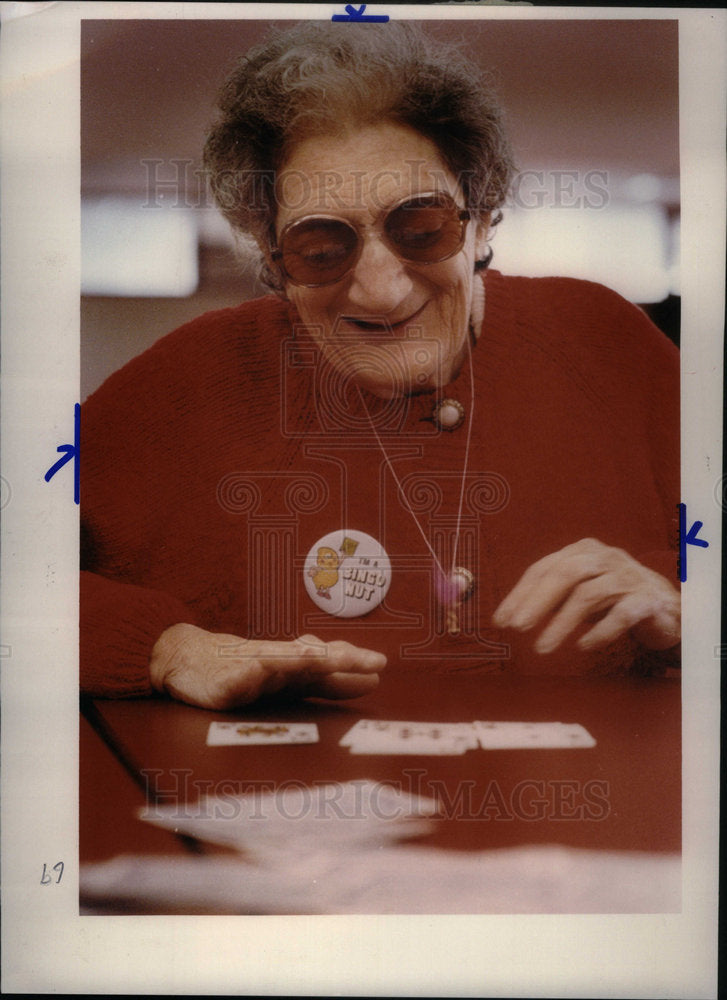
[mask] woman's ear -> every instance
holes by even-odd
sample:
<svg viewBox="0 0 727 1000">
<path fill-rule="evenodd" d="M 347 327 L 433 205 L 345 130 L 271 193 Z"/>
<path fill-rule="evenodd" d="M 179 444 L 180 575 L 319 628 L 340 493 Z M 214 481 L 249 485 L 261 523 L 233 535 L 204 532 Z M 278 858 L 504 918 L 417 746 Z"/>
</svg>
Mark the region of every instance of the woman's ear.
<svg viewBox="0 0 727 1000">
<path fill-rule="evenodd" d="M 490 212 L 479 217 L 476 222 L 475 235 L 475 260 L 479 261 L 487 258 L 488 254 L 488 236 L 490 228 Z"/>
</svg>

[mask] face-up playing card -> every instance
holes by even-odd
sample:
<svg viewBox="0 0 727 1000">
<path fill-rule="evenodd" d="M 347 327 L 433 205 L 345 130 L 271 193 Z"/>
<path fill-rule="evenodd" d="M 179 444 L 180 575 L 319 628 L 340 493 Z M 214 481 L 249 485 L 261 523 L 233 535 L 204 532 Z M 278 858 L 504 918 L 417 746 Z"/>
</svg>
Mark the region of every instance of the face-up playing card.
<svg viewBox="0 0 727 1000">
<path fill-rule="evenodd" d="M 430 736 L 434 738 L 453 737 L 466 740 L 470 747 L 475 748 L 478 744 L 476 735 L 472 723 L 396 722 L 398 721 L 361 719 L 345 734 L 339 742 L 343 746 L 348 746 L 369 739 L 373 740 L 382 734 L 390 734 L 395 731 L 409 730 L 408 737 L 423 735 Z"/>
<path fill-rule="evenodd" d="M 594 747 L 596 742 L 584 727 L 578 724 L 565 724 L 558 722 L 500 722 L 476 721 L 474 725 L 480 746 L 484 749 L 568 748 Z"/>
<path fill-rule="evenodd" d="M 471 725 L 466 723 L 451 723 L 403 722 L 379 720 L 361 720 L 343 736 L 339 744 L 349 747 L 351 754 L 393 754 L 460 755 L 468 749 L 477 746 L 477 740 Z"/>
<path fill-rule="evenodd" d="M 287 744 L 302 744 L 319 742 L 317 725 L 308 723 L 268 722 L 243 721 L 245 722 L 214 722 L 210 724 L 206 742 L 208 746 Z"/>
<path fill-rule="evenodd" d="M 479 747 L 486 750 L 507 749 L 586 748 L 595 746 L 595 740 L 582 725 L 556 722 L 502 722 L 480 721 L 472 723 L 432 723 L 361 719 L 340 739 L 340 745 L 347 746 L 352 754 L 385 754 L 459 755 L 470 749 Z"/>
</svg>

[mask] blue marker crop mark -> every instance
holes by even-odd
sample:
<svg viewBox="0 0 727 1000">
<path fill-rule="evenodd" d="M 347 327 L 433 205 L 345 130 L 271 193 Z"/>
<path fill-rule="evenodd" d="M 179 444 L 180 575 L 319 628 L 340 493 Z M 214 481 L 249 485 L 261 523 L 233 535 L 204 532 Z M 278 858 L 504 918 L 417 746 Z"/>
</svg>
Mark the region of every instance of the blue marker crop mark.
<svg viewBox="0 0 727 1000">
<path fill-rule="evenodd" d="M 389 15 L 370 15 L 364 14 L 366 4 L 361 4 L 358 8 L 351 4 L 347 4 L 345 7 L 346 14 L 336 14 L 332 15 L 332 21 L 337 22 L 355 22 L 384 23 L 389 21 Z"/>
<path fill-rule="evenodd" d="M 74 407 L 74 443 L 57 446 L 57 451 L 63 455 L 45 474 L 44 478 L 47 483 L 52 477 L 72 459 L 74 460 L 74 501 L 77 506 L 80 502 L 80 465 L 79 461 L 80 451 L 80 404 L 76 403 Z"/>
<path fill-rule="evenodd" d="M 679 503 L 679 575 L 681 583 L 687 581 L 687 545 L 693 545 L 706 548 L 710 545 L 707 540 L 698 537 L 699 532 L 703 526 L 703 521 L 696 520 L 687 531 L 687 511 L 686 504 Z"/>
</svg>

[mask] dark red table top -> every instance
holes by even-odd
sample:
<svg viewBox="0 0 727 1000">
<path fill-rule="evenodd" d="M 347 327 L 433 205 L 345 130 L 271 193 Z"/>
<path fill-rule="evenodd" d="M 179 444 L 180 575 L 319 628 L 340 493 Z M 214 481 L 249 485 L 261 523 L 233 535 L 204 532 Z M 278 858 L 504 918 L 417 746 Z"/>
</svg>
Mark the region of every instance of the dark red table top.
<svg viewBox="0 0 727 1000">
<path fill-rule="evenodd" d="M 520 844 L 555 843 L 590 849 L 675 852 L 681 848 L 681 702 L 679 680 L 644 678 L 540 678 L 499 675 L 391 673 L 386 672 L 376 693 L 348 702 L 266 703 L 230 713 L 214 713 L 163 699 L 93 702 L 91 712 L 113 754 L 102 768 L 83 758 L 95 752 L 88 732 L 81 748 L 81 860 L 99 860 L 116 854 L 190 850 L 195 847 L 133 818 L 135 810 L 154 795 L 162 802 L 191 802 L 205 795 L 274 791 L 289 782 L 308 785 L 366 779 L 390 783 L 403 791 L 438 799 L 443 820 L 419 844 L 472 851 Z M 356 756 L 338 744 L 343 734 L 360 718 L 442 722 L 469 722 L 475 720 L 580 722 L 596 740 L 596 747 L 579 749 L 471 750 L 460 756 Z M 207 747 L 206 736 L 211 721 L 255 719 L 316 722 L 321 739 L 317 744 L 296 745 Z"/>
</svg>

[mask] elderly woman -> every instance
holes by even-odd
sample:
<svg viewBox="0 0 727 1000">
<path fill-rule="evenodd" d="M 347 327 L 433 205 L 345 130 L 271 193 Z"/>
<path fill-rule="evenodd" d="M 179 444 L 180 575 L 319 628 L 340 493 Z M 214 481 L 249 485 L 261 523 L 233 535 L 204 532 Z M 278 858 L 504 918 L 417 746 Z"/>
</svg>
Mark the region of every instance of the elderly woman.
<svg viewBox="0 0 727 1000">
<path fill-rule="evenodd" d="M 302 24 L 247 54 L 226 84 L 204 155 L 216 200 L 237 233 L 254 237 L 271 295 L 201 317 L 169 335 L 113 376 L 84 404 L 83 447 L 82 687 L 95 695 L 136 696 L 157 692 L 212 709 L 226 709 L 277 693 L 347 698 L 373 690 L 383 668 L 414 671 L 659 672 L 674 660 L 680 637 L 676 562 L 678 483 L 678 392 L 676 351 L 638 309 L 601 286 L 569 279 L 507 278 L 489 268 L 490 242 L 511 179 L 512 164 L 497 104 L 475 68 L 407 24 Z"/>
</svg>

